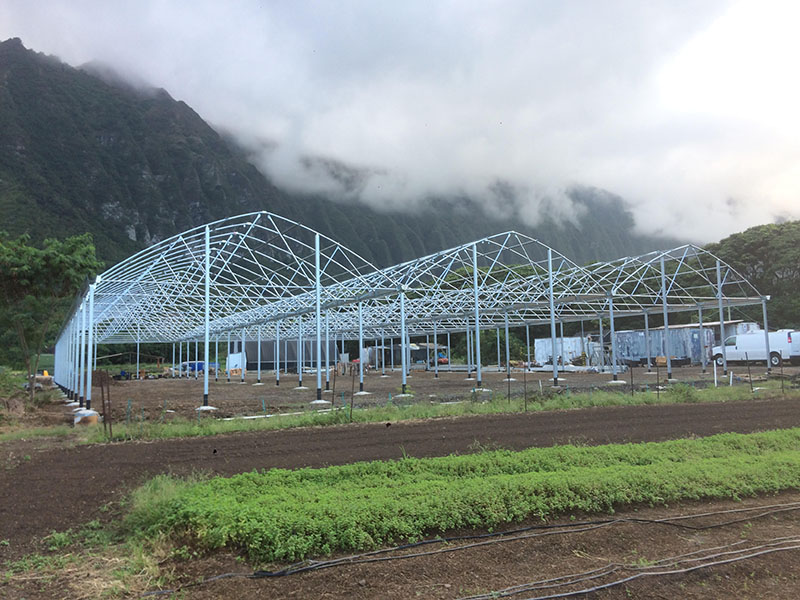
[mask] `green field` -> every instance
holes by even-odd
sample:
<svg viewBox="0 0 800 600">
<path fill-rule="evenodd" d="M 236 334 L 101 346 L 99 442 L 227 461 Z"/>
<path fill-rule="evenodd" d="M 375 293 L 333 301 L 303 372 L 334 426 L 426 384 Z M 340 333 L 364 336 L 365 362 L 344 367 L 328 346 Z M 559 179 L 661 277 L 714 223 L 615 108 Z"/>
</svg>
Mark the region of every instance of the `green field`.
<svg viewBox="0 0 800 600">
<path fill-rule="evenodd" d="M 800 428 L 753 434 L 723 434 L 707 438 L 656 443 L 618 444 L 592 447 L 564 446 L 516 451 L 489 451 L 465 456 L 362 463 L 317 469 L 275 470 L 200 481 L 183 481 L 159 475 L 135 492 L 124 524 L 130 536 L 141 539 L 166 536 L 205 550 L 226 547 L 242 551 L 253 561 L 289 561 L 341 551 L 362 550 L 461 528 L 492 528 L 531 517 L 541 518 L 578 511 L 599 512 L 634 503 L 660 504 L 688 499 L 731 498 L 800 487 Z"/>
</svg>

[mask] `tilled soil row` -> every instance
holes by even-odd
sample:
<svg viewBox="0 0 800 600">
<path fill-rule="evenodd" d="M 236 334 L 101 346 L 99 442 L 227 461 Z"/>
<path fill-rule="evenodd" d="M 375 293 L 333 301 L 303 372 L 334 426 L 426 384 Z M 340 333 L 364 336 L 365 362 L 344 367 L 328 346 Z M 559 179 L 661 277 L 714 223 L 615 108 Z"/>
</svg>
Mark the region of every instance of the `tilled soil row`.
<svg viewBox="0 0 800 600">
<path fill-rule="evenodd" d="M 520 449 L 566 443 L 597 444 L 617 442 L 657 441 L 693 436 L 705 436 L 723 432 L 748 432 L 800 426 L 800 403 L 779 398 L 728 403 L 611 407 L 539 413 L 492 415 L 409 422 L 361 424 L 146 442 L 105 444 L 41 450 L 3 473 L 0 479 L 0 540 L 10 541 L 1 551 L 15 556 L 35 546 L 35 540 L 55 530 L 61 531 L 102 516 L 101 507 L 122 498 L 127 491 L 155 474 L 169 472 L 184 474 L 198 470 L 226 476 L 256 469 L 314 467 L 368 460 L 396 459 L 405 456 L 423 457 L 473 452 L 481 448 Z"/>
</svg>

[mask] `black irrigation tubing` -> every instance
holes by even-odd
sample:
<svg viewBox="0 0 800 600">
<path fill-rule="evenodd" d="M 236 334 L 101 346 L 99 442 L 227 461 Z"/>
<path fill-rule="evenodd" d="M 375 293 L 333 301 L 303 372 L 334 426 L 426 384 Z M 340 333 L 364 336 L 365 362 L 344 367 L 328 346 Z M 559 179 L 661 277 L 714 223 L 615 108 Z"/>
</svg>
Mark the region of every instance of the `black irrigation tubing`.
<svg viewBox="0 0 800 600">
<path fill-rule="evenodd" d="M 496 543 L 516 541 L 537 537 L 583 532 L 622 523 L 650 524 L 664 525 L 698 531 L 722 527 L 779 513 L 800 509 L 800 502 L 714 511 L 658 519 L 626 518 L 602 519 L 559 524 L 540 524 L 499 532 L 458 536 L 433 538 L 326 561 L 304 561 L 276 571 L 259 570 L 246 573 L 225 573 L 172 589 L 156 590 L 143 593 L 140 598 L 172 594 L 184 589 L 223 579 L 237 577 L 254 579 L 280 577 L 340 566 L 406 559 L 458 551 Z M 674 522 L 728 514 L 752 512 L 758 510 L 764 511 L 758 514 L 714 524 L 698 526 Z M 423 552 L 386 556 L 381 555 L 433 544 L 443 544 L 470 540 L 482 540 L 475 543 Z M 615 565 L 611 571 L 606 567 L 587 572 L 591 574 L 604 572 L 600 575 L 591 575 L 590 580 L 605 575 L 621 568 Z M 542 582 L 554 582 L 562 579 L 585 575 L 579 574 L 546 580 Z M 528 533 L 533 531 L 544 531 L 544 533 Z M 700 550 L 683 557 L 705 551 Z M 583 580 L 578 578 L 572 584 Z"/>
<path fill-rule="evenodd" d="M 784 546 L 788 543 L 796 544 L 800 543 L 800 538 L 793 536 L 765 540 L 758 545 L 726 552 L 718 552 L 695 558 L 689 558 L 705 552 L 727 549 L 743 544 L 748 540 L 742 540 L 729 544 L 665 558 L 646 566 L 612 563 L 593 570 L 530 582 L 491 592 L 462 598 L 459 600 L 485 600 L 508 597 L 531 591 L 568 587 L 580 583 L 593 580 L 621 571 L 641 571 L 634 577 L 629 577 L 593 588 L 560 593 L 550 596 L 538 597 L 530 600 L 539 600 L 585 594 L 644 576 L 666 575 L 689 571 L 758 556 L 762 550 L 769 548 L 773 551 L 799 549 L 800 545 Z M 702 564 L 680 570 L 658 571 L 652 569 L 675 567 L 680 564 L 701 562 Z M 752 553 L 743 556 L 716 562 L 707 562 L 711 559 L 734 554 L 741 554 L 747 552 Z"/>
<path fill-rule="evenodd" d="M 702 564 L 680 569 L 675 569 L 667 571 L 645 571 L 620 579 L 614 581 L 589 588 L 570 592 L 566 592 L 544 596 L 530 597 L 524 600 L 550 600 L 588 594 L 621 585 L 640 578 L 684 574 L 689 573 L 694 571 L 737 562 L 776 552 L 796 550 L 800 549 L 800 543 L 798 545 L 770 548 L 749 554 L 727 559 Z M 499 596 L 490 596 L 491 599 Z"/>
</svg>

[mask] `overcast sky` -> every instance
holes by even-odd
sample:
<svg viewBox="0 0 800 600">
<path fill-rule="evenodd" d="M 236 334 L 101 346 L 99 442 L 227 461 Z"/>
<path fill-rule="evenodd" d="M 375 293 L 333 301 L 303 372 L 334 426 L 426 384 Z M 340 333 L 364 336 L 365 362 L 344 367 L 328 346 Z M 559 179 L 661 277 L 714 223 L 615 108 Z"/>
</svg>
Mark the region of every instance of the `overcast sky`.
<svg viewBox="0 0 800 600">
<path fill-rule="evenodd" d="M 630 201 L 642 232 L 662 231 L 703 243 L 756 224 L 800 216 L 800 85 L 796 62 L 800 54 L 800 1 L 663 0 L 351 1 L 85 0 L 1 0 L 0 38 L 20 37 L 28 48 L 58 56 L 73 66 L 96 60 L 167 90 L 190 105 L 212 125 L 232 132 L 257 151 L 255 162 L 282 186 L 356 197 L 379 206 L 410 207 L 433 194 L 468 194 L 493 207 L 498 180 L 509 184 L 524 201 L 524 218 L 534 223 L 544 197 L 566 218 L 573 210 L 563 191 L 573 184 L 601 187 Z M 302 157 L 324 157 L 355 167 L 365 174 L 358 187 L 345 189 L 322 169 L 305 167 Z"/>
</svg>

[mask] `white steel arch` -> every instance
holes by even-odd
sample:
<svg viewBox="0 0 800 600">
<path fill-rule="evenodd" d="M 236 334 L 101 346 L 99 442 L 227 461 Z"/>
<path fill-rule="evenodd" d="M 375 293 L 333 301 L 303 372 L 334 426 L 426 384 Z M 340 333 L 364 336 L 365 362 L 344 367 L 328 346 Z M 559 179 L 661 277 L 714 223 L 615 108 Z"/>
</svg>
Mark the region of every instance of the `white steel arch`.
<svg viewBox="0 0 800 600">
<path fill-rule="evenodd" d="M 480 333 L 481 329 L 549 323 L 554 341 L 556 323 L 610 317 L 612 330 L 615 316 L 641 316 L 671 313 L 767 302 L 750 283 L 707 251 L 692 245 L 582 267 L 533 238 L 512 231 L 494 235 L 381 270 L 344 246 L 300 224 L 267 212 L 256 212 L 220 220 L 187 231 L 149 247 L 105 271 L 80 293 L 56 344 L 56 382 L 77 394 L 87 370 L 78 350 L 90 337 L 94 343 L 206 341 L 232 332 L 246 340 L 317 338 L 317 345 L 325 334 L 348 338 L 400 338 L 404 348 L 409 335 L 472 331 L 476 353 L 477 385 L 481 385 Z M 317 349 L 317 394 L 321 389 L 321 356 Z M 557 365 L 553 365 L 554 383 L 558 382 Z M 93 335 L 80 337 L 90 329 Z"/>
</svg>

